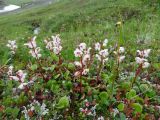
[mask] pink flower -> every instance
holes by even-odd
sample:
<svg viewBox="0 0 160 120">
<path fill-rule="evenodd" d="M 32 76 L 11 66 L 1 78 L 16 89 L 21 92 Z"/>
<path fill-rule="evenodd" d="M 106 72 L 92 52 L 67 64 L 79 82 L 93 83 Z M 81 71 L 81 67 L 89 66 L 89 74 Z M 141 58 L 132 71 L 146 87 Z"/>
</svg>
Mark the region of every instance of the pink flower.
<svg viewBox="0 0 160 120">
<path fill-rule="evenodd" d="M 78 71 L 74 73 L 75 78 L 76 77 L 80 76 L 80 71 Z"/>
<path fill-rule="evenodd" d="M 150 63 L 146 62 L 144 62 L 142 66 L 142 68 L 148 68 L 150 65 Z"/>
<path fill-rule="evenodd" d="M 90 106 L 90 103 L 89 102 L 85 102 L 85 106 L 88 107 Z"/>
<path fill-rule="evenodd" d="M 109 49 L 103 49 L 105 50 L 101 50 L 99 53 L 99 55 L 100 55 L 105 58 L 106 57 L 109 55 L 108 50 Z"/>
<path fill-rule="evenodd" d="M 16 81 L 24 82 L 25 78 L 27 74 L 25 73 L 21 70 L 20 70 L 16 72 L 16 76 L 10 76 L 10 78 Z"/>
<path fill-rule="evenodd" d="M 83 51 L 86 49 L 86 43 L 80 43 L 79 48 L 82 52 Z"/>
<path fill-rule="evenodd" d="M 143 51 L 137 50 L 138 55 L 141 57 L 145 57 L 145 58 L 149 57 L 149 55 L 151 51 L 151 49 L 147 49 L 145 50 L 141 50 Z"/>
<path fill-rule="evenodd" d="M 41 50 L 39 46 L 38 48 L 36 43 L 35 39 L 36 41 L 36 36 L 34 37 L 27 43 L 23 45 L 29 46 L 27 47 L 31 49 L 30 50 L 29 52 L 32 56 L 33 57 L 37 59 L 39 59 L 41 57 L 40 50 Z"/>
<path fill-rule="evenodd" d="M 89 71 L 89 69 L 84 69 L 82 73 L 82 75 L 87 75 Z"/>
<path fill-rule="evenodd" d="M 119 62 L 122 62 L 125 58 L 125 56 L 120 56 L 119 58 Z"/>
<path fill-rule="evenodd" d="M 108 39 L 105 39 L 103 43 L 103 46 L 106 46 L 108 43 Z"/>
<path fill-rule="evenodd" d="M 85 66 L 90 59 L 90 55 L 89 54 L 85 54 L 87 55 L 84 55 L 82 62 Z"/>
<path fill-rule="evenodd" d="M 83 53 L 80 49 L 77 48 L 74 52 L 75 57 L 81 57 Z"/>
<path fill-rule="evenodd" d="M 16 41 L 17 40 L 10 41 L 12 40 L 9 40 L 7 45 L 6 45 L 9 49 L 10 47 L 11 53 L 11 54 L 15 54 L 17 48 Z"/>
<path fill-rule="evenodd" d="M 37 47 L 36 40 L 37 37 L 35 35 L 29 42 L 24 44 L 25 45 L 29 47 L 27 48 L 33 49 L 31 48 L 36 48 Z"/>
<path fill-rule="evenodd" d="M 136 62 L 136 63 L 141 64 L 148 61 L 148 60 L 144 58 L 137 57 L 135 58 Z"/>
<path fill-rule="evenodd" d="M 101 47 L 100 43 L 98 41 L 95 45 L 95 50 L 100 51 Z"/>
<path fill-rule="evenodd" d="M 59 36 L 60 35 L 55 35 L 57 36 L 52 36 L 52 41 L 50 41 L 44 40 L 44 41 L 46 44 L 46 48 L 50 50 L 50 51 L 54 51 L 52 52 L 57 55 L 60 54 L 61 50 L 62 52 L 61 40 Z"/>
<path fill-rule="evenodd" d="M 97 120 L 105 120 L 103 116 L 100 116 L 100 118 L 99 116 Z"/>
<path fill-rule="evenodd" d="M 56 55 L 60 53 L 62 49 L 62 47 L 60 45 L 59 47 L 55 47 L 54 46 L 53 51 Z"/>
<path fill-rule="evenodd" d="M 26 87 L 28 83 L 21 83 L 18 87 L 19 89 L 23 90 L 25 87 L 25 85 Z"/>
<path fill-rule="evenodd" d="M 13 74 L 13 66 L 9 66 L 7 74 L 10 76 Z"/>
<path fill-rule="evenodd" d="M 38 48 L 32 49 L 28 52 L 33 56 L 31 57 L 33 57 L 37 59 L 39 59 L 42 55 L 40 53 L 40 49 L 41 51 L 40 47 L 36 47 Z"/>
<path fill-rule="evenodd" d="M 119 49 L 119 53 L 124 53 L 125 52 L 125 48 L 124 47 L 120 47 Z"/>
<path fill-rule="evenodd" d="M 75 66 L 80 67 L 82 67 L 82 64 L 80 62 L 76 61 L 74 62 Z"/>
</svg>

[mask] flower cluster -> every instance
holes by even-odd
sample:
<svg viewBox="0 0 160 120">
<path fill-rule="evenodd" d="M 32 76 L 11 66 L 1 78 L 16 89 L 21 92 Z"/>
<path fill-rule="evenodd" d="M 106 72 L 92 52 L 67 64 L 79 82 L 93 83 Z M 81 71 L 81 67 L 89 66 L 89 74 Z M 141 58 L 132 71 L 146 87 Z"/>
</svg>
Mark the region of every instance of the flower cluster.
<svg viewBox="0 0 160 120">
<path fill-rule="evenodd" d="M 96 116 L 96 105 L 93 104 L 86 99 L 84 102 L 84 108 L 80 108 L 80 110 L 84 115 L 91 116 Z"/>
<path fill-rule="evenodd" d="M 6 46 L 10 49 L 11 53 L 11 54 L 15 54 L 16 52 L 17 47 L 16 40 L 9 40 L 7 45 Z"/>
<path fill-rule="evenodd" d="M 135 58 L 137 64 L 142 65 L 142 68 L 147 68 L 151 65 L 150 64 L 147 59 L 148 58 L 151 51 L 151 49 L 147 49 L 145 50 L 141 50 L 143 51 L 137 50 L 138 55 L 139 56 Z"/>
<path fill-rule="evenodd" d="M 77 66 L 80 70 L 79 69 L 76 73 L 75 71 L 75 76 L 83 75 L 87 75 L 89 71 L 88 67 L 91 59 L 91 52 L 90 54 L 91 48 L 89 47 L 88 49 L 85 43 L 80 43 L 80 44 L 76 50 L 74 52 L 75 57 L 81 58 L 80 59 L 80 61 L 76 61 L 74 62 L 75 66 Z"/>
<path fill-rule="evenodd" d="M 39 59 L 42 55 L 40 53 L 40 49 L 41 51 L 40 47 L 37 47 L 36 40 L 36 36 L 32 38 L 31 38 L 28 43 L 23 44 L 26 45 L 29 49 L 30 47 L 30 51 L 29 52 L 32 56 L 33 57 L 37 59 Z"/>
<path fill-rule="evenodd" d="M 46 48 L 51 51 L 55 54 L 57 55 L 60 54 L 60 53 L 62 49 L 61 43 L 61 39 L 60 39 L 59 35 L 55 35 L 57 36 L 52 36 L 52 40 L 51 41 L 45 40 L 44 41 L 46 45 Z"/>
<path fill-rule="evenodd" d="M 21 70 L 19 70 L 17 71 L 15 76 L 12 76 L 13 72 L 13 70 L 12 72 L 13 68 L 11 65 L 9 68 L 8 74 L 10 79 L 13 80 L 17 81 L 21 84 L 18 86 L 19 87 L 17 88 L 22 90 L 26 88 L 27 86 L 28 85 L 33 83 L 33 81 L 25 82 L 25 80 L 27 73 L 25 73 Z M 11 73 L 12 73 L 12 74 L 11 75 Z"/>
<path fill-rule="evenodd" d="M 104 47 L 106 47 L 108 43 L 108 39 L 106 39 L 102 42 L 104 43 L 99 43 L 98 41 L 95 45 L 95 50 L 99 52 L 96 54 L 96 58 L 101 62 L 104 64 L 104 63 L 108 61 L 108 57 L 109 53 L 108 54 L 108 49 L 104 49 Z"/>
<path fill-rule="evenodd" d="M 61 53 L 62 49 L 61 40 L 58 35 L 50 37 L 52 38 L 44 40 L 47 50 L 51 55 L 55 54 L 59 58 L 58 62 L 55 62 L 55 58 L 46 56 L 41 57 L 40 47 L 37 48 L 36 37 L 31 38 L 29 42 L 25 44 L 29 49 L 29 52 L 37 61 L 31 59 L 25 67 L 20 70 L 14 71 L 14 67 L 19 68 L 20 66 L 13 67 L 11 62 L 9 63 L 9 67 L 4 66 L 0 67 L 0 77 L 2 80 L 0 83 L 2 89 L 0 92 L 2 99 L 0 107 L 0 112 L 2 112 L 3 119 L 20 119 L 27 119 L 25 120 L 36 119 L 40 120 L 47 119 L 76 119 L 75 116 L 79 119 L 95 120 L 116 119 L 120 117 L 139 119 L 144 118 L 151 119 L 146 115 L 150 115 L 149 109 L 143 106 L 147 104 L 148 107 L 157 101 L 149 98 L 153 98 L 151 94 L 155 92 L 151 85 L 146 82 L 148 79 L 154 79 L 149 75 L 151 70 L 141 74 L 143 68 L 147 68 L 150 64 L 147 59 L 151 50 L 149 49 L 141 51 L 137 49 L 136 63 L 132 64 L 120 64 L 125 58 L 126 53 L 125 48 L 117 44 L 113 47 L 108 45 L 108 39 L 94 44 L 92 48 L 87 46 L 86 43 L 81 43 L 75 48 L 74 55 L 76 60 L 72 63 L 69 61 L 65 61 Z M 143 80 L 138 83 L 140 89 L 137 89 L 136 79 L 140 77 Z M 137 62 L 139 66 L 135 72 L 131 70 Z M 145 99 L 144 102 L 136 100 L 137 96 L 141 100 Z M 14 112 L 7 114 L 7 109 Z M 14 80 L 13 82 L 6 79 Z M 156 109 L 152 110 L 156 112 Z"/>
<path fill-rule="evenodd" d="M 24 82 L 25 78 L 27 74 L 25 73 L 21 70 L 17 71 L 15 76 L 10 76 L 9 75 L 10 79 L 21 82 Z"/>
</svg>

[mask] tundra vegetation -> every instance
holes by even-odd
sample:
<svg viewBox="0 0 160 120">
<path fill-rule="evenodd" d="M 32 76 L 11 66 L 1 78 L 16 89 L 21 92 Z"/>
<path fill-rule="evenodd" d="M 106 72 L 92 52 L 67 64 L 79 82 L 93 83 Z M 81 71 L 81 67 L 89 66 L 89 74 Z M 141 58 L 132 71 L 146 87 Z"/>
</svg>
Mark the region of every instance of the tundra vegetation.
<svg viewBox="0 0 160 120">
<path fill-rule="evenodd" d="M 133 0 L 129 1 L 125 0 L 64 0 L 60 0 L 52 4 L 24 10 L 11 13 L 3 14 L 0 18 L 0 54 L 0 118 L 4 119 L 35 120 L 33 119 L 44 120 L 104 120 L 108 119 L 123 120 L 153 120 L 160 119 L 160 61 L 159 32 L 160 4 L 158 0 Z M 38 32 L 32 32 L 38 28 Z"/>
</svg>

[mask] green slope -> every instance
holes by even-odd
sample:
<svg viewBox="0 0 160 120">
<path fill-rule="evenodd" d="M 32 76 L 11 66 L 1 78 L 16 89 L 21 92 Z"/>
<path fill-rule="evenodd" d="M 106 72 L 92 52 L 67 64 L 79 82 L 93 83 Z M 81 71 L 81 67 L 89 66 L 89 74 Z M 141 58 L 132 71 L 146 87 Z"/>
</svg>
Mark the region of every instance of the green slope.
<svg viewBox="0 0 160 120">
<path fill-rule="evenodd" d="M 5 45 L 9 39 L 16 39 L 20 45 L 27 41 L 28 36 L 33 36 L 33 29 L 38 25 L 40 25 L 41 31 L 38 37 L 39 44 L 41 44 L 44 38 L 51 35 L 58 33 L 62 36 L 63 44 L 65 50 L 63 53 L 66 57 L 71 59 L 73 58 L 72 51 L 75 47 L 75 45 L 83 41 L 84 41 L 90 44 L 94 41 L 98 41 L 107 37 L 111 41 L 116 41 L 119 37 L 115 24 L 118 20 L 123 20 L 123 37 L 124 43 L 122 44 L 127 44 L 128 49 L 132 48 L 131 52 L 141 47 L 144 48 L 151 47 L 155 53 L 156 57 L 157 57 L 157 52 L 159 48 L 158 44 L 160 39 L 160 5 L 159 0 L 152 0 L 154 1 L 146 0 L 60 0 L 60 1 L 50 5 L 46 6 L 33 8 L 29 10 L 6 14 L 0 16 L 0 45 L 2 46 L 0 49 L 0 57 L 3 58 L 0 62 L 1 63 L 5 61 L 7 56 L 7 50 Z M 139 46 L 136 42 L 138 40 L 145 43 Z M 21 56 L 17 59 L 24 59 L 26 54 L 21 54 Z M 24 49 L 18 48 L 21 50 L 18 54 L 22 53 Z M 156 62 L 158 58 L 153 58 Z"/>
</svg>

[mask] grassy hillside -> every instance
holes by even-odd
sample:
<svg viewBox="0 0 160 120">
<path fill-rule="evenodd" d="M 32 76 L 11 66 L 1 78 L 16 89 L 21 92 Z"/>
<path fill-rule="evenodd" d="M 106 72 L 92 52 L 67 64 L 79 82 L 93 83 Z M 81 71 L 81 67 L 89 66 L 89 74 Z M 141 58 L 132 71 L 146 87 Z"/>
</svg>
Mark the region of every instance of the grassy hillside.
<svg viewBox="0 0 160 120">
<path fill-rule="evenodd" d="M 11 4 L 21 5 L 23 3 L 32 2 L 34 0 L 5 0 L 6 3 Z"/>
<path fill-rule="evenodd" d="M 6 52 L 7 51 L 5 45 L 9 39 L 16 39 L 20 45 L 27 41 L 28 36 L 33 36 L 33 31 L 35 27 L 40 26 L 41 30 L 40 34 L 38 35 L 39 45 L 45 37 L 58 33 L 60 34 L 63 40 L 63 46 L 66 51 L 62 54 L 71 59 L 73 58 L 73 53 L 69 52 L 69 51 L 73 50 L 75 45 L 80 42 L 84 41 L 90 44 L 94 41 L 97 41 L 101 39 L 107 38 L 111 41 L 116 41 L 119 37 L 115 24 L 118 21 L 123 21 L 123 37 L 124 43 L 121 44 L 127 44 L 129 50 L 133 46 L 133 51 L 138 48 L 142 47 L 147 48 L 147 46 L 152 48 L 156 55 L 160 53 L 159 47 L 160 33 L 159 21 L 160 17 L 160 5 L 159 0 L 152 0 L 154 1 L 146 0 L 85 0 L 63 0 L 47 6 L 34 8 L 22 12 L 20 11 L 17 13 L 9 13 L 5 15 L 0 15 L 0 45 L 2 46 L 0 49 L 0 56 L 3 60 L 1 58 L 0 63 L 4 63 L 7 57 Z M 137 46 L 137 41 L 142 42 L 141 46 Z M 157 56 L 153 59 L 157 62 Z M 24 54 L 21 54 L 22 59 L 24 58 Z M 24 52 L 22 49 L 19 54 Z"/>
</svg>

